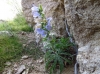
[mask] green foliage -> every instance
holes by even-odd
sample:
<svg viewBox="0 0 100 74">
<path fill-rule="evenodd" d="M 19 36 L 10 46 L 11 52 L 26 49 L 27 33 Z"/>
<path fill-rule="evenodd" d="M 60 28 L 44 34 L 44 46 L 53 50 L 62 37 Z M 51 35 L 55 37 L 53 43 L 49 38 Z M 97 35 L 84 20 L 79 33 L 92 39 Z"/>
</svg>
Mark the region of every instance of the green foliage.
<svg viewBox="0 0 100 74">
<path fill-rule="evenodd" d="M 42 18 L 44 19 L 45 17 L 43 13 L 43 9 L 41 5 L 39 5 L 39 12 Z"/>
<path fill-rule="evenodd" d="M 11 31 L 27 31 L 25 32 L 29 31 L 28 32 L 32 31 L 32 28 L 28 26 L 28 22 L 27 24 L 25 17 L 21 14 L 23 13 L 18 13 L 20 14 L 17 14 L 15 18 L 12 20 L 7 21 L 0 23 L 0 31 L 4 30 Z"/>
<path fill-rule="evenodd" d="M 41 5 L 39 5 L 39 13 L 42 14 L 43 9 Z"/>
<path fill-rule="evenodd" d="M 2 71 L 4 67 L 4 63 L 9 60 L 17 58 L 21 56 L 22 50 L 22 44 L 20 44 L 19 39 L 16 37 L 10 37 L 6 35 L 2 35 L 1 37 L 0 35 L 0 73 Z"/>
<path fill-rule="evenodd" d="M 41 28 L 42 30 L 43 31 L 39 30 L 41 31 L 37 31 L 39 35 L 40 33 L 41 37 L 43 33 L 43 35 L 47 35 L 41 39 L 44 41 L 49 43 L 45 44 L 45 49 L 47 50 L 45 54 L 45 67 L 47 71 L 49 71 L 50 74 L 51 74 L 55 73 L 57 68 L 60 70 L 60 74 L 61 74 L 62 70 L 63 71 L 65 64 L 72 64 L 70 63 L 74 60 L 72 60 L 72 55 L 70 51 L 70 47 L 73 45 L 70 41 L 69 38 L 62 38 L 64 37 L 60 38 L 57 38 L 53 36 L 50 36 L 50 30 L 52 30 L 47 28 L 51 28 L 51 26 L 50 22 L 52 18 L 48 18 L 48 19 L 47 21 L 43 13 L 42 12 L 43 10 L 41 4 L 39 7 L 39 13 L 41 16 L 43 21 L 41 22 L 40 22 L 42 26 Z"/>
<path fill-rule="evenodd" d="M 51 42 L 45 47 L 48 47 L 49 48 L 46 53 L 45 56 L 45 58 L 46 66 L 45 66 L 48 71 L 49 69 L 50 74 L 53 74 L 56 70 L 57 67 L 60 71 L 60 73 L 63 71 L 65 63 L 70 64 L 72 63 L 72 59 L 71 54 L 69 48 L 69 47 L 73 45 L 74 44 L 70 43 L 69 38 L 59 38 L 61 39 L 51 38 L 53 39 L 49 41 Z"/>
</svg>

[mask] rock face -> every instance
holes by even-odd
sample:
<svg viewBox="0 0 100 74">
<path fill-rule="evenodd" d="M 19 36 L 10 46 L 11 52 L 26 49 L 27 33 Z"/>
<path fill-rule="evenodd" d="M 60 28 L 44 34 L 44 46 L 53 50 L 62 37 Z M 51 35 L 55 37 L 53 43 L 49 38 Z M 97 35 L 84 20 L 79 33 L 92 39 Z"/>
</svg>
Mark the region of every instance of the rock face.
<svg viewBox="0 0 100 74">
<path fill-rule="evenodd" d="M 77 59 L 79 64 L 79 70 L 81 74 L 99 74 L 100 72 L 100 1 L 98 0 L 22 0 L 22 4 L 24 13 L 28 22 L 32 24 L 30 25 L 35 25 L 34 22 L 34 20 L 32 16 L 31 9 L 33 3 L 38 6 L 40 2 L 44 9 L 44 13 L 46 14 L 46 17 L 53 17 L 53 22 L 52 22 L 54 27 L 54 31 L 59 35 L 65 35 L 66 33 L 65 27 L 64 23 L 66 19 L 70 30 L 70 32 L 73 36 L 75 40 L 75 41 L 78 45 L 79 46 Z"/>
<path fill-rule="evenodd" d="M 81 74 L 99 74 L 100 72 L 100 1 L 96 0 L 65 0 L 65 15 L 67 20 L 68 26 L 69 24 L 71 35 L 72 33 L 75 39 L 75 41 L 79 46 L 77 59 L 80 66 L 80 70 Z"/>
</svg>

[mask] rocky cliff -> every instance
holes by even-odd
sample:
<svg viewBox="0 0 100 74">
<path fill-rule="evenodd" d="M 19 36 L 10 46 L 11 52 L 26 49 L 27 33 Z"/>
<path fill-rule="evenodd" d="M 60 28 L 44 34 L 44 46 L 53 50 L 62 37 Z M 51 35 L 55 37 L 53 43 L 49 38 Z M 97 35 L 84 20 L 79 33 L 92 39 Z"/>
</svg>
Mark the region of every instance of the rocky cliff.
<svg viewBox="0 0 100 74">
<path fill-rule="evenodd" d="M 67 20 L 67 23 L 69 27 L 70 31 L 70 32 L 73 36 L 75 40 L 75 41 L 78 45 L 79 46 L 77 59 L 79 64 L 79 70 L 81 74 L 99 74 L 100 72 L 100 1 L 98 0 L 22 0 L 22 3 L 23 11 L 29 24 L 34 26 L 35 25 L 34 20 L 32 16 L 31 8 L 33 3 L 38 6 L 40 4 L 42 5 L 44 9 L 44 13 L 46 14 L 46 17 L 53 17 L 53 21 L 52 22 L 54 27 L 54 31 L 59 35 L 61 35 L 65 36 L 66 34 L 65 24 L 65 20 Z"/>
<path fill-rule="evenodd" d="M 70 31 L 73 35 L 75 39 L 75 41 L 79 46 L 77 59 L 80 67 L 79 66 L 81 74 L 99 74 L 100 72 L 100 1 L 96 0 L 65 0 L 65 15 L 67 19 L 68 24 L 70 28 Z"/>
</svg>

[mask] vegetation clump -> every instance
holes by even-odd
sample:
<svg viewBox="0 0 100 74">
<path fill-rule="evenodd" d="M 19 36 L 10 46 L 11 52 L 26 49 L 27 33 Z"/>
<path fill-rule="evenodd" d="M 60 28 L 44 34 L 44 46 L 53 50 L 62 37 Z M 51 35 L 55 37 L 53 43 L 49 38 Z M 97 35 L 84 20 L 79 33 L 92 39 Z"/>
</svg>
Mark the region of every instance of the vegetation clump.
<svg viewBox="0 0 100 74">
<path fill-rule="evenodd" d="M 60 74 L 62 72 L 65 66 L 65 64 L 71 64 L 73 60 L 71 59 L 73 59 L 72 55 L 70 51 L 70 47 L 74 45 L 74 44 L 70 42 L 69 38 L 63 38 L 65 37 L 58 38 L 54 35 L 50 35 L 50 32 L 52 29 L 51 23 L 52 17 L 50 17 L 46 19 L 45 16 L 42 11 L 43 11 L 41 4 L 39 7 L 36 7 L 33 3 L 32 11 L 34 19 L 38 19 L 39 20 L 35 22 L 38 23 L 34 26 L 36 26 L 35 30 L 36 34 L 41 36 L 43 42 L 46 41 L 47 43 L 44 48 L 46 48 L 45 57 L 45 67 L 48 72 L 49 70 L 49 74 L 51 74 L 55 73 L 57 68 L 60 70 Z"/>
<path fill-rule="evenodd" d="M 50 44 L 49 44 L 46 46 L 50 48 L 48 50 L 45 54 L 45 57 L 46 69 L 49 70 L 49 73 L 52 74 L 56 72 L 56 69 L 59 69 L 60 70 L 60 74 L 61 73 L 66 65 L 67 64 L 72 64 L 73 59 L 72 55 L 70 51 L 70 47 L 74 44 L 70 43 L 69 38 L 62 38 L 58 39 L 54 38 L 51 40 L 50 39 Z"/>
<path fill-rule="evenodd" d="M 20 31 L 18 32 L 23 31 L 30 32 L 34 30 L 29 26 L 28 25 L 28 24 L 23 14 L 22 13 L 18 13 L 14 19 L 13 20 L 3 21 L 5 22 L 0 22 L 0 31 L 6 31 L 17 32 Z"/>
<path fill-rule="evenodd" d="M 23 51 L 23 47 L 21 42 L 19 38 L 16 33 L 23 31 L 28 32 L 30 32 L 34 30 L 32 28 L 28 26 L 28 23 L 27 23 L 25 18 L 22 13 L 18 13 L 20 14 L 17 14 L 15 18 L 12 20 L 5 21 L 1 20 L 0 25 L 0 74 L 1 74 L 1 73 L 5 66 L 5 63 L 8 61 L 10 61 L 18 58 L 21 57 Z"/>
<path fill-rule="evenodd" d="M 20 43 L 18 38 L 14 36 L 15 37 L 11 37 L 7 35 L 3 35 L 1 36 L 0 37 L 0 73 L 2 71 L 5 66 L 5 62 L 7 62 L 9 60 L 19 58 L 17 57 L 21 56 L 22 52 L 22 44 Z"/>
</svg>

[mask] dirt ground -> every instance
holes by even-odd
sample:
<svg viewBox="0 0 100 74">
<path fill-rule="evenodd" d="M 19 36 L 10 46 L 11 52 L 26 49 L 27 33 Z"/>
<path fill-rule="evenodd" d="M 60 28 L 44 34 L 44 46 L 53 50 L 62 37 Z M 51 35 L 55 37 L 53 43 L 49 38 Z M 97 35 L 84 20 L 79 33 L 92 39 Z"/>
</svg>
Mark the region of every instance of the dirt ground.
<svg viewBox="0 0 100 74">
<path fill-rule="evenodd" d="M 22 58 L 18 60 L 15 62 L 10 62 L 12 63 L 8 66 L 6 66 L 4 72 L 1 74 L 17 74 L 18 71 L 21 67 L 23 64 L 25 67 L 25 69 L 19 74 L 48 74 L 45 70 L 44 58 L 41 56 L 37 58 L 39 59 L 33 59 L 35 58 L 29 55 L 25 55 L 27 54 L 24 55 L 21 57 L 26 56 L 28 56 L 26 58 Z M 18 33 L 19 38 L 20 37 L 22 44 L 23 42 L 23 47 L 25 47 L 32 48 L 32 44 L 30 43 L 34 42 L 34 38 L 35 40 L 34 35 L 33 33 L 20 32 L 22 33 Z M 68 66 L 67 69 L 66 67 L 62 73 L 63 74 L 74 74 L 74 67 L 72 66 Z M 59 71 L 56 73 L 54 74 L 59 74 Z"/>
</svg>

